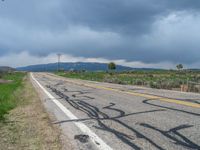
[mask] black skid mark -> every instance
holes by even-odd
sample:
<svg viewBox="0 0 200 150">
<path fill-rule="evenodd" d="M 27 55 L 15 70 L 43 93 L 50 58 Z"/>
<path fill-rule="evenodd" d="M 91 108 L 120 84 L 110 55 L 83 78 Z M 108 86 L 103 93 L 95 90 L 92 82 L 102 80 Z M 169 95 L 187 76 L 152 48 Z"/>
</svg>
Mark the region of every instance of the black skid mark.
<svg viewBox="0 0 200 150">
<path fill-rule="evenodd" d="M 91 92 L 83 91 L 69 91 L 68 89 L 64 88 L 63 87 L 64 92 L 72 92 L 73 93 L 74 92 L 79 94 L 79 95 L 83 94 L 87 94 Z"/>
<path fill-rule="evenodd" d="M 78 104 L 88 111 L 90 115 L 88 116 L 92 118 L 97 118 L 95 119 L 100 118 L 98 111 L 97 111 L 93 108 L 85 104 L 85 105 L 81 102 L 79 100 Z"/>
<path fill-rule="evenodd" d="M 97 107 L 93 106 L 88 103 L 84 102 L 85 101 L 76 100 L 78 102 L 73 101 L 75 100 L 70 100 L 68 98 L 68 102 L 72 102 L 79 106 L 79 110 L 81 110 L 85 112 L 89 117 L 98 119 L 100 118 L 99 114 L 100 114 L 104 117 L 102 118 L 109 118 L 106 114 L 100 111 L 99 110 Z"/>
<path fill-rule="evenodd" d="M 113 134 L 119 139 L 123 142 L 136 150 L 141 150 L 141 148 L 139 147 L 130 140 L 134 140 L 131 138 L 129 138 L 131 137 L 123 133 L 109 127 L 100 121 L 98 121 L 98 125 L 101 127 L 95 126 L 94 126 L 95 128 L 105 131 L 109 132 Z"/>
<path fill-rule="evenodd" d="M 114 108 L 112 107 L 116 105 L 113 103 L 109 103 L 111 104 L 103 108 L 106 109 L 118 112 L 119 114 L 118 116 L 112 117 L 109 116 L 103 112 L 102 112 L 96 107 L 84 101 L 78 100 L 75 101 L 71 99 L 67 96 L 58 90 L 49 86 L 50 89 L 57 95 L 63 98 L 73 107 L 85 113 L 91 118 L 96 120 L 98 124 L 98 126 L 93 126 L 96 128 L 109 132 L 113 134 L 120 140 L 134 149 L 138 150 L 142 149 L 140 147 L 133 143 L 132 138 L 128 135 L 119 131 L 116 130 L 108 126 L 104 123 L 103 124 L 103 120 L 109 120 L 118 124 L 126 128 L 133 133 L 139 138 L 143 138 L 144 139 L 160 150 L 163 150 L 163 148 L 159 146 L 150 139 L 139 132 L 133 128 L 129 126 L 117 119 L 115 118 L 120 118 L 125 116 L 143 113 L 153 112 L 159 110 L 155 110 L 143 112 L 128 114 L 121 110 L 116 108 Z M 102 116 L 103 118 L 99 117 Z"/>
<path fill-rule="evenodd" d="M 90 99 L 91 100 L 96 99 L 94 97 L 86 96 L 82 94 L 87 94 L 91 92 L 84 91 L 86 92 L 80 91 L 71 91 L 67 90 L 69 89 L 63 88 L 64 92 L 74 92 L 78 94 L 72 94 L 72 97 L 76 98 L 85 97 L 86 99 Z"/>
<path fill-rule="evenodd" d="M 129 126 L 121 121 L 117 119 L 114 120 L 123 126 L 130 130 L 134 133 L 135 133 L 138 138 L 142 138 L 146 140 L 147 141 L 160 150 L 165 150 L 163 148 L 158 145 L 150 139 L 142 134 L 142 133 L 139 132 L 135 129 Z"/>
<path fill-rule="evenodd" d="M 98 125 L 101 127 L 95 126 L 94 126 L 95 128 L 112 133 L 119 139 L 123 142 L 125 143 L 131 147 L 137 150 L 138 150 L 142 149 L 136 145 L 132 142 L 133 139 L 128 135 L 111 128 L 110 127 L 105 125 L 105 124 L 98 120 Z M 133 128 L 120 121 L 116 119 L 112 119 L 112 121 L 113 121 L 132 131 L 132 133 L 135 133 L 137 137 L 138 138 L 142 138 L 149 142 L 150 143 L 158 149 L 160 150 L 164 150 L 164 149 L 155 143 L 150 139 L 139 132 Z"/>
<path fill-rule="evenodd" d="M 160 111 L 158 112 L 162 111 L 166 111 L 163 109 L 155 109 L 157 110 L 153 110 L 145 111 L 137 112 L 126 114 L 122 116 L 116 117 L 112 117 L 112 119 L 117 119 L 129 116 L 141 114 L 149 113 L 153 112 L 157 112 Z"/>
<path fill-rule="evenodd" d="M 58 123 L 71 122 L 79 122 L 91 120 L 103 120 L 101 121 L 105 120 L 109 120 L 112 121 L 114 119 L 118 119 L 129 116 L 134 115 L 136 115 L 148 113 L 160 111 L 166 111 L 161 109 L 160 110 L 158 109 L 159 110 L 154 110 L 144 111 L 132 113 L 130 113 L 120 117 L 116 117 L 104 118 L 92 118 L 90 117 L 81 119 L 67 120 L 56 122 L 58 125 Z"/>
<path fill-rule="evenodd" d="M 150 139 L 145 136 L 133 128 L 129 126 L 121 121 L 117 119 L 111 119 L 114 121 L 120 124 L 130 130 L 134 133 L 135 133 L 138 138 L 143 138 L 144 139 L 159 149 L 162 150 L 162 147 L 159 146 Z M 120 113 L 121 114 L 117 117 L 121 117 L 125 115 L 126 115 L 124 111 L 121 110 L 116 108 L 111 108 L 116 105 L 114 103 L 110 103 L 110 105 L 105 107 L 104 108 L 104 109 L 108 109 L 116 111 Z"/>
<path fill-rule="evenodd" d="M 199 100 L 200 102 L 200 99 L 187 99 L 179 98 L 175 98 L 164 96 L 159 95 L 155 94 L 152 94 L 144 92 L 138 93 L 140 92 L 134 92 L 139 94 L 143 93 L 141 94 L 147 94 L 152 96 L 156 96 L 162 98 L 173 99 L 183 101 L 189 102 L 187 101 L 194 103 L 200 104 Z"/>
<path fill-rule="evenodd" d="M 167 131 L 164 131 L 153 126 L 145 123 L 140 123 L 140 125 L 144 127 L 149 128 L 156 131 L 161 133 L 163 135 L 171 140 L 172 140 L 176 143 L 175 144 L 179 145 L 192 149 L 198 149 L 196 150 L 200 149 L 200 146 L 196 144 L 187 138 L 183 135 L 178 132 L 178 130 L 181 130 L 187 128 L 194 127 L 191 125 L 181 125 L 171 129 Z"/>
<path fill-rule="evenodd" d="M 122 117 L 126 115 L 124 111 L 121 110 L 116 108 L 111 108 L 117 104 L 114 103 L 109 103 L 111 104 L 105 107 L 102 108 L 105 109 L 113 110 L 120 113 L 119 114 L 118 116 L 115 117 L 117 118 Z"/>
<path fill-rule="evenodd" d="M 100 118 L 99 115 L 103 116 L 104 119 L 109 119 L 110 117 L 106 114 L 100 111 L 97 107 L 93 106 L 90 104 L 83 101 L 79 101 L 81 102 L 77 102 L 81 105 L 84 106 L 92 111 L 97 113 L 96 117 L 99 118 Z"/>
<path fill-rule="evenodd" d="M 93 114 L 95 113 L 88 110 L 88 109 L 80 105 L 79 104 L 80 101 L 75 102 L 74 100 L 66 99 L 65 99 L 70 105 L 76 109 L 77 109 L 85 113 L 90 117 L 93 118 L 95 115 L 97 118 L 96 114 Z"/>
<path fill-rule="evenodd" d="M 148 100 L 143 100 L 143 103 L 146 104 L 153 106 L 154 106 L 167 109 L 180 112 L 185 113 L 196 116 L 200 116 L 200 114 L 187 111 L 178 109 L 172 108 L 166 106 L 162 106 L 157 104 L 153 104 L 148 101 L 151 101 L 155 99 L 146 99 Z"/>
<path fill-rule="evenodd" d="M 133 128 L 129 126 L 121 121 L 117 119 L 113 119 L 109 118 L 113 121 L 119 124 L 120 124 L 126 128 L 130 130 L 134 133 L 135 133 L 138 138 L 142 138 L 144 139 L 160 150 L 162 150 L 164 149 L 155 143 L 150 139 L 145 136 Z M 130 146 L 134 146 L 135 145 L 136 146 L 135 144 L 133 145 L 130 144 L 131 142 L 126 140 L 130 137 L 124 135 L 123 133 L 123 136 L 121 136 L 121 132 L 116 132 L 116 130 L 110 128 L 101 122 L 99 120 L 98 123 L 102 130 L 106 130 L 113 133 L 121 140 Z M 125 114 L 126 116 L 125 112 L 119 109 L 115 108 L 112 107 L 116 105 L 117 104 L 111 103 L 109 103 L 111 104 L 103 108 L 106 109 L 113 110 L 117 112 L 119 112 L 119 116 L 115 116 L 118 117 L 123 117 Z M 141 148 L 137 147 L 135 147 L 135 149 L 139 149 Z M 98 128 L 97 126 L 96 128 Z"/>
<path fill-rule="evenodd" d="M 91 105 L 85 102 L 79 100 L 75 100 L 78 101 L 76 102 L 73 100 L 69 100 L 71 99 L 67 96 L 64 96 L 65 94 L 54 88 L 48 86 L 48 89 L 49 87 L 52 91 L 53 92 L 61 98 L 64 98 L 70 105 L 76 109 L 80 110 L 87 114 L 89 117 L 94 118 L 99 118 L 99 114 L 98 113 L 102 114 L 103 117 L 107 118 L 109 117 L 105 114 L 101 112 L 100 112 L 98 108 Z M 85 92 L 83 92 L 75 91 L 78 92 L 81 94 L 85 94 Z"/>
<path fill-rule="evenodd" d="M 77 98 L 84 97 L 84 98 L 92 100 L 96 98 L 94 98 L 89 96 L 85 96 L 81 95 L 82 96 L 78 96 L 75 94 L 73 94 L 72 97 Z M 85 94 L 85 93 L 84 92 L 84 94 Z"/>
</svg>

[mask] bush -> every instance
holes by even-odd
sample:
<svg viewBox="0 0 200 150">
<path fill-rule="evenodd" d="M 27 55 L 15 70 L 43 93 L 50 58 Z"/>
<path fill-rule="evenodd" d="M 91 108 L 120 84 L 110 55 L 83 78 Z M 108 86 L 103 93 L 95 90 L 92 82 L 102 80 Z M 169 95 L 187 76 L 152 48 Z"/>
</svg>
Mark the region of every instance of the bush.
<svg viewBox="0 0 200 150">
<path fill-rule="evenodd" d="M 152 88 L 158 88 L 157 85 L 157 83 L 152 81 L 149 83 L 149 86 Z"/>
<path fill-rule="evenodd" d="M 142 80 L 138 79 L 135 81 L 136 86 L 137 85 L 144 85 L 144 82 Z"/>
</svg>

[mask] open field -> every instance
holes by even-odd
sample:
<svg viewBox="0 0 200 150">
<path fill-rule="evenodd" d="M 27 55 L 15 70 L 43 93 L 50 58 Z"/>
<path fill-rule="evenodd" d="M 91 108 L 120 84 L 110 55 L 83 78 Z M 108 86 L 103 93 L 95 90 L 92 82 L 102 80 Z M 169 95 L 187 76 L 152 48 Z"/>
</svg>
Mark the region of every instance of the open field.
<svg viewBox="0 0 200 150">
<path fill-rule="evenodd" d="M 106 72 L 63 72 L 56 73 L 59 75 L 64 77 L 73 78 L 79 79 L 96 81 L 114 83 L 123 84 L 136 85 L 154 88 L 161 89 L 167 89 L 172 90 L 172 89 L 176 90 L 180 90 L 180 86 L 191 82 L 199 83 L 200 81 L 200 72 L 196 71 L 171 71 L 160 70 L 156 71 L 142 71 L 122 72 L 114 72 L 110 73 Z M 194 92 L 200 92 L 200 88 L 196 87 L 194 86 L 196 85 L 190 85 L 190 90 Z"/>
</svg>

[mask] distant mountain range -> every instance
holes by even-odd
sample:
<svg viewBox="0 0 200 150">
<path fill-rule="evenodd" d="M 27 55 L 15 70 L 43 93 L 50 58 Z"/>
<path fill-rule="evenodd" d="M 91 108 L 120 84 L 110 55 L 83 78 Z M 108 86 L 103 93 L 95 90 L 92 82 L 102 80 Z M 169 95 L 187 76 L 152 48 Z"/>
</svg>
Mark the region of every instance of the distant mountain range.
<svg viewBox="0 0 200 150">
<path fill-rule="evenodd" d="M 0 66 L 0 72 L 6 72 L 11 71 L 15 71 L 15 69 L 7 66 Z"/>
<path fill-rule="evenodd" d="M 64 63 L 60 63 L 60 69 L 68 71 L 71 70 L 79 70 L 96 71 L 107 71 L 108 69 L 108 64 L 104 63 L 100 63 L 84 62 L 66 63 L 62 62 Z M 15 68 L 16 69 L 6 66 L 0 66 L 0 72 L 5 71 L 22 71 L 39 72 L 46 72 L 46 71 L 50 72 L 57 71 L 58 65 L 57 63 L 50 63 L 48 64 L 44 64 L 32 65 L 23 67 L 19 67 Z M 117 67 L 116 71 L 151 71 L 160 70 L 164 70 L 166 69 L 146 68 L 133 68 L 125 66 L 119 65 L 117 65 Z M 186 70 L 195 71 L 200 71 L 200 69 L 188 69 Z"/>
<path fill-rule="evenodd" d="M 60 69 L 69 71 L 70 70 L 79 70 L 96 71 L 104 71 L 108 70 L 107 64 L 105 63 L 93 63 L 78 62 L 74 63 L 60 63 Z M 37 72 L 52 71 L 52 72 L 57 70 L 58 66 L 58 64 L 56 63 L 52 63 L 48 64 L 45 64 L 33 65 L 22 67 L 15 68 L 18 70 L 21 71 L 28 71 Z M 117 65 L 117 69 L 115 70 L 119 71 L 134 70 L 133 68 L 119 65 Z"/>
</svg>

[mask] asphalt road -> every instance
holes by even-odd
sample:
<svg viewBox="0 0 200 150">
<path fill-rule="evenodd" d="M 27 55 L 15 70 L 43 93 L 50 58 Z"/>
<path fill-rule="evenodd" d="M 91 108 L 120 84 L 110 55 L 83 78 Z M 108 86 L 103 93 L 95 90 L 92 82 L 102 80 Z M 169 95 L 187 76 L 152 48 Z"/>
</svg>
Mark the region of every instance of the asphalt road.
<svg viewBox="0 0 200 150">
<path fill-rule="evenodd" d="M 154 150 L 159 149 L 175 150 L 190 149 L 200 149 L 200 94 L 175 92 L 173 91 L 161 90 L 132 86 L 103 83 L 73 79 L 69 79 L 45 73 L 32 73 L 32 81 L 34 85 L 43 97 L 45 106 L 48 112 L 52 113 L 54 115 L 55 119 L 53 123 L 58 124 L 62 129 L 64 140 L 67 139 L 72 143 L 72 148 L 66 147 L 66 149 L 114 149 L 119 150 L 138 149 L 150 149 Z"/>
</svg>

